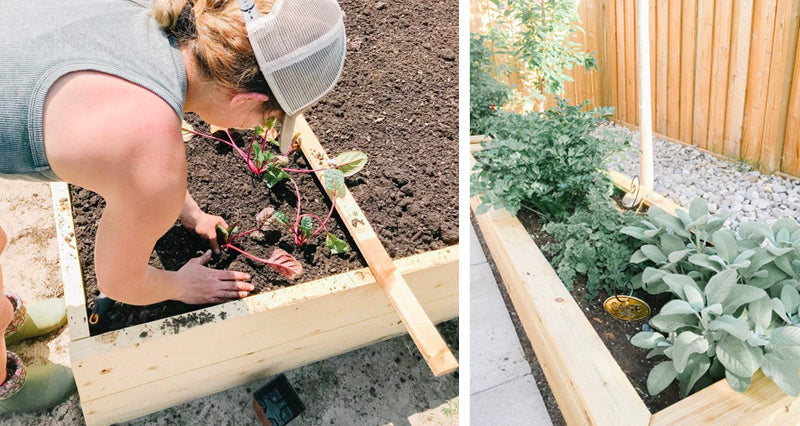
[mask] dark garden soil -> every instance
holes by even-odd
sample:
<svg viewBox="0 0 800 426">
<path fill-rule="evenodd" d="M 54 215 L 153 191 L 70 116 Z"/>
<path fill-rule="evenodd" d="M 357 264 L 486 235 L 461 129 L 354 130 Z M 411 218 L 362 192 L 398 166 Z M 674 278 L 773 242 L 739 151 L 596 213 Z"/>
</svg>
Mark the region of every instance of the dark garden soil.
<svg viewBox="0 0 800 426">
<path fill-rule="evenodd" d="M 346 182 L 391 256 L 398 258 L 441 248 L 458 243 L 458 62 L 456 57 L 458 42 L 457 1 L 362 2 L 342 0 L 349 46 L 343 74 L 335 89 L 304 115 L 330 155 L 355 148 L 369 155 L 368 165 Z M 253 180 L 240 158 L 224 145 L 195 136 L 186 146 L 189 169 L 189 191 L 204 211 L 223 216 L 230 224 L 239 221 L 246 230 L 253 226 L 254 215 L 269 204 L 293 216 L 296 199 L 291 184 L 280 184 L 269 191 L 264 184 Z M 253 294 L 328 276 L 366 266 L 335 213 L 328 227 L 332 233 L 347 240 L 354 252 L 331 256 L 322 236 L 315 243 L 295 248 L 291 234 L 272 230 L 242 238 L 236 245 L 260 257 L 268 258 L 275 246 L 287 250 L 303 264 L 304 272 L 295 282 L 288 282 L 269 268 L 238 255 L 225 253 L 211 261 L 211 267 L 249 272 L 256 289 Z M 77 237 L 89 310 L 93 307 L 98 294 L 93 260 L 94 234 L 105 202 L 97 194 L 72 186 L 72 197 Z M 96 334 L 203 308 L 170 301 L 141 308 L 115 303 L 91 334 Z M 157 243 L 150 265 L 174 271 L 208 247 L 177 222 Z M 330 206 L 320 186 L 310 175 L 294 176 L 302 194 L 302 209 L 324 218 Z M 289 167 L 308 168 L 304 159 L 297 154 Z M 197 130 L 207 130 L 196 118 L 188 117 Z M 235 138 L 249 141 L 249 134 L 236 134 Z"/>
<path fill-rule="evenodd" d="M 654 413 L 675 403 L 680 399 L 677 380 L 655 397 L 648 394 L 646 382 L 649 372 L 657 364 L 666 358 L 660 357 L 646 359 L 647 350 L 635 347 L 630 342 L 630 338 L 641 330 L 646 321 L 628 322 L 616 319 L 604 310 L 603 302 L 608 295 L 601 295 L 591 300 L 586 300 L 586 280 L 584 276 L 574 283 L 574 289 L 571 293 L 585 315 L 620 366 L 650 411 Z M 552 238 L 542 230 L 542 226 L 535 214 L 525 211 L 519 211 L 518 218 L 539 247 L 543 247 L 547 242 L 551 242 Z M 669 300 L 664 297 L 655 297 L 644 292 L 636 291 L 633 295 L 646 301 L 655 314 Z M 544 254 L 550 262 L 551 256 Z M 547 404 L 549 399 L 545 398 Z"/>
</svg>

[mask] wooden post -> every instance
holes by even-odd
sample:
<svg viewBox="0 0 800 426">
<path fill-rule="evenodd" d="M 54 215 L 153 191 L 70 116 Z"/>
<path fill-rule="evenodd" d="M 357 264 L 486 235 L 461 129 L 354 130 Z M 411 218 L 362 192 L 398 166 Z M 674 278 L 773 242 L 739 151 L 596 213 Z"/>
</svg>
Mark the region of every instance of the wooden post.
<svg viewBox="0 0 800 426">
<path fill-rule="evenodd" d="M 640 160 L 640 180 L 643 187 L 651 192 L 654 188 L 653 162 L 652 133 L 650 66 L 649 19 L 649 9 L 648 0 L 637 0 L 637 34 L 636 38 L 637 46 L 637 63 L 639 83 L 639 120 L 641 155 Z"/>
<path fill-rule="evenodd" d="M 294 129 L 296 125 L 297 116 L 286 115 L 283 120 L 281 128 L 280 139 L 280 151 L 282 154 L 288 152 L 291 146 L 291 142 L 295 131 Z"/>
<path fill-rule="evenodd" d="M 378 283 L 381 287 L 408 331 L 435 376 L 440 376 L 451 372 L 458 368 L 458 363 L 432 322 L 397 269 L 391 258 L 348 189 L 344 188 L 343 194 L 337 194 L 335 207 Z M 283 134 L 301 133 L 301 148 L 312 169 L 326 169 L 329 165 L 329 158 L 318 140 L 302 115 L 293 118 L 292 127 L 286 127 L 286 120 L 282 129 Z M 323 170 L 315 173 L 322 182 Z"/>
</svg>

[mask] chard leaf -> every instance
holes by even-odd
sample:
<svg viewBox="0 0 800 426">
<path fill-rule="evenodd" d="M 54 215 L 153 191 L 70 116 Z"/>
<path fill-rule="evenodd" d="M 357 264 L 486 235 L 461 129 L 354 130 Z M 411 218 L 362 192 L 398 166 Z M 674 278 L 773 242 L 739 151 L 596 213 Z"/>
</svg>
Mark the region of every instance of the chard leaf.
<svg viewBox="0 0 800 426">
<path fill-rule="evenodd" d="M 339 154 L 334 159 L 337 169 L 341 171 L 344 177 L 349 177 L 355 174 L 362 169 L 366 164 L 368 159 L 366 154 L 360 151 L 355 150 L 353 151 L 347 151 Z"/>
<path fill-rule="evenodd" d="M 292 256 L 282 249 L 276 248 L 266 263 L 275 271 L 289 279 L 293 279 L 298 275 L 302 273 L 302 265 Z"/>
<path fill-rule="evenodd" d="M 311 235 L 313 224 L 313 219 L 309 216 L 303 216 L 300 220 L 299 225 L 298 223 L 298 228 L 303 236 L 307 238 Z"/>
<path fill-rule="evenodd" d="M 337 169 L 328 169 L 323 172 L 323 180 L 325 188 L 332 194 L 336 193 L 338 197 L 343 197 L 346 188 L 344 182 L 344 176 L 343 172 Z"/>
<path fill-rule="evenodd" d="M 339 254 L 348 252 L 350 249 L 349 244 L 345 241 L 341 239 L 330 233 L 328 233 L 326 239 L 325 245 L 330 249 L 332 254 Z"/>
</svg>

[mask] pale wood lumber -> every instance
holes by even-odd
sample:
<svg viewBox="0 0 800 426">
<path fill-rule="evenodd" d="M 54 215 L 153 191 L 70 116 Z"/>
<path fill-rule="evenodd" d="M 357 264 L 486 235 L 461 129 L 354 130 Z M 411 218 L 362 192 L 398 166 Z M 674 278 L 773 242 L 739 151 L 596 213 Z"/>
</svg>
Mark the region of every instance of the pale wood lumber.
<svg viewBox="0 0 800 426">
<path fill-rule="evenodd" d="M 625 31 L 625 17 L 624 4 L 623 0 L 615 0 L 616 16 L 616 55 L 618 64 L 616 71 L 618 102 L 616 105 L 615 116 L 624 121 L 629 121 L 627 113 L 628 109 L 626 75 L 626 54 Z"/>
<path fill-rule="evenodd" d="M 676 138 L 679 137 L 680 123 L 680 95 L 681 63 L 681 0 L 674 0 L 669 2 L 668 31 L 668 73 L 666 89 L 667 101 L 667 121 L 666 134 Z"/>
<path fill-rule="evenodd" d="M 73 341 L 89 337 L 89 332 L 86 308 L 85 292 L 83 286 L 81 268 L 74 229 L 69 189 L 67 183 L 59 182 L 50 184 L 59 253 L 59 260 L 66 304 L 70 339 Z"/>
<path fill-rule="evenodd" d="M 708 132 L 706 137 L 707 143 L 706 147 L 713 152 L 723 152 L 724 134 L 728 88 L 731 30 L 731 23 L 733 4 L 733 0 L 716 0 L 716 6 L 714 12 L 713 41 L 709 104 Z"/>
<path fill-rule="evenodd" d="M 640 189 L 639 194 L 647 206 L 656 206 L 661 208 L 672 215 L 676 215 L 676 211 L 682 208 L 680 205 L 664 197 L 657 193 L 642 186 Z M 630 192 L 632 188 L 632 179 L 614 170 L 610 170 L 606 173 L 611 177 L 613 184 L 627 192 Z"/>
<path fill-rule="evenodd" d="M 638 88 L 640 87 L 638 103 L 638 113 L 640 125 L 640 176 L 643 187 L 652 191 L 654 185 L 653 162 L 652 127 L 651 95 L 650 73 L 649 29 L 648 0 L 637 0 L 637 20 L 636 24 Z M 666 116 L 664 116 L 664 127 L 666 127 Z M 664 88 L 666 88 L 666 77 L 664 79 Z M 660 11 L 666 13 L 666 9 Z M 666 63 L 663 68 L 666 69 Z"/>
<path fill-rule="evenodd" d="M 665 426 L 691 424 L 701 425 L 783 425 L 796 424 L 800 415 L 800 398 L 794 398 L 785 394 L 759 370 L 753 377 L 750 387 L 745 393 L 738 393 L 729 386 L 724 379 L 654 414 L 650 423 L 654 426 Z"/>
<path fill-rule="evenodd" d="M 777 2 L 772 52 L 770 67 L 770 79 L 768 83 L 765 120 L 763 133 L 760 166 L 762 172 L 769 173 L 780 169 L 781 157 L 783 150 L 786 120 L 793 67 L 794 54 L 797 36 L 798 6 L 798 0 Z"/>
<path fill-rule="evenodd" d="M 615 107 L 614 116 L 619 118 L 619 111 L 621 104 L 618 95 L 618 84 L 617 45 L 617 30 L 616 23 L 617 19 L 615 1 L 613 0 L 604 0 L 607 8 L 604 23 L 606 31 L 603 38 L 605 49 L 608 53 L 608 64 L 607 69 L 600 69 L 605 79 L 603 84 L 609 86 L 609 97 L 603 103 Z"/>
<path fill-rule="evenodd" d="M 421 354 L 436 376 L 449 373 L 458 368 L 458 363 L 450 350 L 399 272 L 388 253 L 350 192 L 345 188 L 342 194 L 338 194 L 335 201 L 337 211 L 374 275 L 411 335 Z M 323 169 L 329 167 L 329 159 L 323 148 L 303 116 L 298 114 L 292 132 L 301 134 L 301 147 L 312 169 Z M 320 182 L 323 182 L 323 172 L 319 170 L 316 174 Z"/>
<path fill-rule="evenodd" d="M 691 142 L 693 133 L 694 89 L 695 85 L 694 79 L 695 71 L 695 53 L 696 32 L 697 14 L 696 10 L 697 4 L 694 0 L 683 1 L 683 5 L 681 24 L 681 73 L 680 98 L 680 130 L 679 135 L 676 139 Z"/>
<path fill-rule="evenodd" d="M 650 89 L 651 97 L 651 111 L 657 111 L 657 100 L 655 94 L 657 90 L 657 57 L 657 15 L 656 13 L 657 9 L 655 1 L 649 1 L 649 23 L 650 59 L 650 79 L 651 85 Z M 635 98 L 628 101 L 631 102 L 638 102 Z"/>
<path fill-rule="evenodd" d="M 728 78 L 728 91 L 722 154 L 728 157 L 739 158 L 741 144 L 745 97 L 749 64 L 750 44 L 753 14 L 753 2 L 749 0 L 734 0 L 734 5 L 732 19 L 733 26 L 732 30 L 731 43 L 730 72 Z"/>
<path fill-rule="evenodd" d="M 787 121 L 784 138 L 783 161 L 781 165 L 781 171 L 794 175 L 800 174 L 800 42 L 795 50 L 794 66 L 792 84 L 790 91 L 790 99 L 787 112 Z"/>
<path fill-rule="evenodd" d="M 636 65 L 635 32 L 634 20 L 635 18 L 634 8 L 636 3 L 632 1 L 625 1 L 624 12 L 625 59 L 626 65 L 625 70 L 626 92 L 628 99 L 626 103 L 626 113 L 627 119 L 638 124 L 638 113 L 637 108 L 638 90 L 636 82 Z"/>
<path fill-rule="evenodd" d="M 588 321 L 577 304 L 518 220 L 506 212 L 491 209 L 488 213 L 475 216 L 521 321 L 541 364 L 553 393 L 568 424 L 585 425 L 629 424 L 634 425 L 648 424 L 651 415 L 641 399 Z M 470 200 L 473 211 L 480 203 L 478 197 L 474 197 Z"/>
<path fill-rule="evenodd" d="M 656 56 L 657 60 L 656 73 L 656 90 L 652 93 L 656 98 L 656 107 L 653 111 L 653 118 L 654 130 L 661 133 L 667 133 L 667 106 L 670 95 L 667 91 L 668 78 L 669 58 L 668 42 L 669 40 L 669 7 L 667 0 L 651 0 L 656 5 L 656 20 L 648 24 L 656 27 L 656 50 L 649 53 Z M 640 107 L 639 123 L 642 128 L 641 105 Z M 640 86 L 640 99 L 642 96 L 642 91 Z M 643 15 L 638 15 L 637 22 L 641 17 Z"/>
<path fill-rule="evenodd" d="M 283 119 L 281 128 L 280 137 L 280 151 L 282 154 L 288 152 L 291 147 L 291 142 L 293 138 L 294 134 L 293 130 L 296 126 L 297 116 L 286 115 Z"/>
<path fill-rule="evenodd" d="M 589 52 L 593 52 L 598 64 L 598 68 L 606 66 L 606 55 L 600 44 L 599 37 L 602 37 L 603 32 L 601 20 L 602 4 L 604 0 L 585 1 L 584 3 L 586 10 L 586 36 Z M 590 108 L 604 105 L 605 96 L 603 92 L 607 91 L 601 85 L 602 76 L 599 70 L 591 70 L 585 71 L 585 75 L 588 80 L 587 90 L 592 101 Z"/>
<path fill-rule="evenodd" d="M 377 285 L 370 271 L 365 268 L 205 309 L 201 311 L 131 327 L 72 343 L 70 349 L 73 367 L 87 424 L 101 424 L 123 421 L 180 403 L 384 340 L 405 332 L 403 325 Z M 458 315 L 458 246 L 396 260 L 398 267 L 434 321 L 442 322 Z M 206 321 L 191 321 L 193 315 Z"/>
<path fill-rule="evenodd" d="M 713 35 L 714 0 L 704 0 L 698 3 L 697 48 L 697 60 L 695 78 L 693 129 L 692 143 L 703 148 L 707 148 L 707 136 L 709 112 L 709 90 L 711 74 L 711 54 Z"/>
<path fill-rule="evenodd" d="M 770 73 L 770 54 L 772 47 L 776 8 L 776 3 L 770 0 L 756 0 L 754 4 L 751 42 L 750 51 L 750 62 L 748 72 L 740 156 L 748 161 L 756 163 L 760 162 L 761 140 L 765 118 L 767 92 Z"/>
<path fill-rule="evenodd" d="M 474 135 L 470 136 L 470 144 L 479 144 L 483 142 L 491 140 L 492 139 L 485 135 Z"/>
</svg>

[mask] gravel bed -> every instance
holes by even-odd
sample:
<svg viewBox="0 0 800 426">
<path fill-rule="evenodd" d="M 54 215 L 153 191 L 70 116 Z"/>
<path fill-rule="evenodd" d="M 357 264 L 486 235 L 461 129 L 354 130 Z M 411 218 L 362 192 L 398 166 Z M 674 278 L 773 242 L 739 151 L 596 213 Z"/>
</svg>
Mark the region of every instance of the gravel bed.
<svg viewBox="0 0 800 426">
<path fill-rule="evenodd" d="M 739 223 L 757 221 L 771 224 L 779 218 L 786 217 L 800 220 L 800 180 L 764 174 L 752 169 L 746 162 L 721 159 L 686 146 L 654 137 L 653 143 L 654 155 L 654 186 L 657 193 L 687 207 L 692 199 L 699 196 L 706 200 L 711 212 L 728 210 L 736 213 L 726 222 L 730 229 L 737 230 Z M 622 139 L 626 136 L 631 137 L 631 147 L 611 158 L 610 167 L 632 177 L 639 174 L 639 133 L 617 124 L 605 124 L 598 130 L 608 137 Z"/>
</svg>

